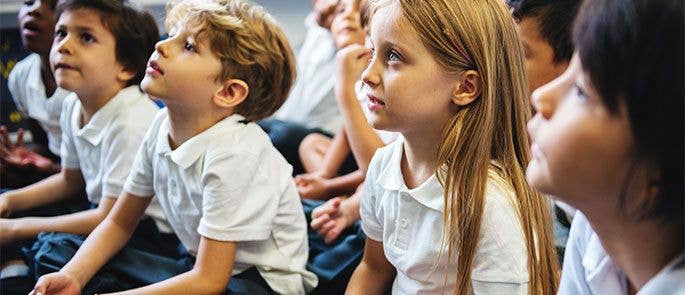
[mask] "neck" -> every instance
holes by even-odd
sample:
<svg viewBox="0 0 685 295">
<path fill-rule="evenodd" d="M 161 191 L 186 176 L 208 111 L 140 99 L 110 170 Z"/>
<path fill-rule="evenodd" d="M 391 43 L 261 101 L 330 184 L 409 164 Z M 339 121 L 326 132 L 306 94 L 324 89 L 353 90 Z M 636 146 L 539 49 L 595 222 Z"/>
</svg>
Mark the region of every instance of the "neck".
<svg viewBox="0 0 685 295">
<path fill-rule="evenodd" d="M 41 62 L 41 78 L 43 83 L 45 87 L 45 94 L 47 98 L 53 95 L 57 87 L 51 68 L 48 54 L 40 54 Z"/>
<path fill-rule="evenodd" d="M 184 142 L 208 129 L 230 115 L 230 112 L 222 111 L 211 111 L 201 112 L 191 111 L 190 108 L 169 104 L 167 107 L 169 115 L 170 130 L 169 131 L 169 139 L 171 148 L 174 149 L 183 144 Z"/>
<path fill-rule="evenodd" d="M 77 93 L 82 106 L 82 124 L 84 125 L 88 123 L 94 114 L 98 111 L 112 99 L 120 91 L 125 87 L 117 85 L 117 87 L 112 87 L 108 89 L 103 90 L 91 93 Z"/>
<path fill-rule="evenodd" d="M 419 186 L 435 173 L 437 160 L 437 148 L 440 144 L 442 135 L 441 130 L 432 130 L 428 131 L 411 133 L 403 133 L 404 141 L 404 153 L 401 164 L 402 172 L 407 187 L 411 189 Z"/>
<path fill-rule="evenodd" d="M 596 233 L 599 237 L 603 247 L 612 260 L 626 275 L 631 289 L 636 290 L 640 289 L 672 260 L 683 252 L 683 224 L 666 224 L 653 219 L 648 219 L 636 221 L 629 219 L 623 214 L 618 213 L 616 209 L 611 210 L 601 210 L 589 211 L 586 215 Z M 606 212 L 617 212 L 617 214 L 611 214 Z"/>
</svg>

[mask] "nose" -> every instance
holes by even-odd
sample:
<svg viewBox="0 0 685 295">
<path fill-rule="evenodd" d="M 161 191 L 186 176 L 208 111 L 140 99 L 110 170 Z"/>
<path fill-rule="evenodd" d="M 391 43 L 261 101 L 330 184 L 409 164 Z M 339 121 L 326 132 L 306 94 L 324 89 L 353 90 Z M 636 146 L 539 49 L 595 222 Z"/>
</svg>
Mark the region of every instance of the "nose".
<svg viewBox="0 0 685 295">
<path fill-rule="evenodd" d="M 71 34 L 68 34 L 60 40 L 57 38 L 54 39 L 53 49 L 62 54 L 70 54 L 71 52 L 71 40 L 72 42 Z"/>
<path fill-rule="evenodd" d="M 377 67 L 377 59 L 375 54 L 372 54 L 372 57 L 368 64 L 366 69 L 362 73 L 361 77 L 364 84 L 373 89 L 379 86 L 381 82 L 381 79 Z"/>
<path fill-rule="evenodd" d="M 155 51 L 159 53 L 159 55 L 164 56 L 162 57 L 167 57 L 168 51 L 167 44 L 170 40 L 172 38 L 168 38 L 164 40 L 162 40 L 157 42 L 155 46 Z"/>
</svg>

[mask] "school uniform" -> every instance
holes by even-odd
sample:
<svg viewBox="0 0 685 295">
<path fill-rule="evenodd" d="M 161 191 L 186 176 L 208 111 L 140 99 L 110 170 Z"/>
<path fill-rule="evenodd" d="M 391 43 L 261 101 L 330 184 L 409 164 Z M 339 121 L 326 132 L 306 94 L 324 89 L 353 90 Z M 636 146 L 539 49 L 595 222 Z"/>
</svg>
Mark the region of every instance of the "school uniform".
<svg viewBox="0 0 685 295">
<path fill-rule="evenodd" d="M 75 93 L 69 96 L 64 100 L 61 120 L 62 138 L 62 169 L 72 169 L 80 171 L 85 182 L 87 198 L 93 208 L 97 207 L 103 197 L 118 197 L 122 190 L 137 151 L 148 127 L 159 108 L 135 85 L 121 90 L 93 115 L 87 124 L 82 124 L 82 106 Z M 42 233 L 32 247 L 22 249 L 36 279 L 44 274 L 58 270 L 69 261 L 85 238 L 85 236 L 63 233 Z M 142 229 L 138 230 L 132 239 L 134 242 L 140 239 L 147 240 L 141 244 L 155 245 L 155 237 L 171 231 L 158 204 L 153 202 L 147 210 Z M 120 263 L 124 265 L 131 262 L 125 260 Z"/>
<path fill-rule="evenodd" d="M 577 212 L 573 219 L 565 255 L 561 279 L 558 294 L 586 294 L 619 295 L 628 294 L 628 283 L 626 275 L 613 262 L 602 246 L 599 238 L 592 228 L 588 220 L 581 212 Z M 637 293 L 639 295 L 656 294 L 685 294 L 685 256 L 681 253 L 645 284 Z"/>
<path fill-rule="evenodd" d="M 158 114 L 141 148 L 125 187 L 126 192 L 139 196 L 152 196 L 159 201 L 173 230 L 182 244 L 192 256 L 197 256 L 201 236 L 220 241 L 237 242 L 238 246 L 235 257 L 232 276 L 254 268 L 274 292 L 285 294 L 302 294 L 316 286 L 316 277 L 305 269 L 307 254 L 306 225 L 296 188 L 291 176 L 291 168 L 271 144 L 267 135 L 254 123 L 243 123 L 244 117 L 236 114 L 226 118 L 172 150 L 168 142 L 169 126 L 168 112 L 164 110 Z"/>
<path fill-rule="evenodd" d="M 435 294 L 450 293 L 454 291 L 457 274 L 457 260 L 447 261 L 447 253 L 440 250 L 444 227 L 443 221 L 444 209 L 443 200 L 444 190 L 434 175 L 416 188 L 408 189 L 403 179 L 400 166 L 403 150 L 403 140 L 400 136 L 395 142 L 378 150 L 369 167 L 360 209 L 363 230 L 369 239 L 382 242 L 386 258 L 398 271 L 392 285 L 392 294 Z M 513 190 L 493 172 L 490 176 L 486 187 L 484 208 L 479 239 L 472 266 L 471 285 L 475 294 L 528 294 L 527 254 L 524 235 L 517 217 Z"/>
<path fill-rule="evenodd" d="M 45 87 L 41 77 L 41 57 L 34 53 L 29 55 L 15 65 L 8 78 L 7 85 L 16 105 L 17 109 L 23 117 L 35 119 L 46 133 L 48 140 L 48 149 L 54 154 L 59 156 L 61 147 L 61 139 L 60 116 L 64 99 L 71 92 L 58 87 L 50 97 L 47 97 Z"/>
</svg>

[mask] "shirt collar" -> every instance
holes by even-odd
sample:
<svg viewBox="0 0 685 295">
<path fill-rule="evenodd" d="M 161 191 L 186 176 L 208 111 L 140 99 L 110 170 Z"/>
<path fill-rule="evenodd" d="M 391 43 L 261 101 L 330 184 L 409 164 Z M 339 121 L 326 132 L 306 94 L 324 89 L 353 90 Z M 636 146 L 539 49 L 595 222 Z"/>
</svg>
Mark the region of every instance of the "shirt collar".
<svg viewBox="0 0 685 295">
<path fill-rule="evenodd" d="M 133 85 L 121 90 L 92 116 L 89 122 L 81 128 L 82 106 L 80 100 L 72 115 L 72 124 L 73 130 L 76 130 L 75 135 L 83 138 L 93 145 L 98 145 L 106 133 L 105 128 L 114 121 L 113 120 L 119 112 L 125 109 L 128 104 L 136 102 L 142 96 L 146 96 L 139 89 L 137 85 Z"/>
<path fill-rule="evenodd" d="M 168 138 L 169 132 L 169 127 L 168 116 L 162 123 L 159 129 L 157 138 L 156 149 L 158 154 L 167 155 L 175 163 L 184 169 L 188 168 L 200 158 L 204 153 L 208 144 L 209 144 L 219 136 L 244 125 L 242 122 L 245 118 L 237 113 L 225 118 L 212 126 L 208 129 L 200 133 L 189 139 L 174 150 L 171 149 Z"/>
<path fill-rule="evenodd" d="M 413 189 L 408 189 L 404 181 L 401 169 L 401 162 L 403 154 L 403 140 L 399 138 L 392 144 L 392 153 L 389 162 L 380 173 L 377 182 L 383 188 L 390 191 L 405 192 L 418 202 L 432 209 L 442 212 L 444 211 L 444 190 L 442 186 L 439 182 L 435 174 L 431 175 L 426 181 L 419 186 Z"/>
<path fill-rule="evenodd" d="M 615 265 L 602 246 L 597 234 L 593 233 L 590 238 L 584 255 L 582 259 L 582 265 L 585 270 L 585 279 L 593 294 L 616 294 L 617 290 L 626 290 L 626 278 L 620 269 Z"/>
</svg>

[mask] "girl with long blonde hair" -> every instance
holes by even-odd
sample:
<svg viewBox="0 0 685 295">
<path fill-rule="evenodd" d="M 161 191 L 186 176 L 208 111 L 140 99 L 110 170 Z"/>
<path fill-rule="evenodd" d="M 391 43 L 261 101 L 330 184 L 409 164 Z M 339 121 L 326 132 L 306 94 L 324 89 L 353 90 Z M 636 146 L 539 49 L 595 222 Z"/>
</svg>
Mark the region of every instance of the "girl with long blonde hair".
<svg viewBox="0 0 685 295">
<path fill-rule="evenodd" d="M 353 294 L 383 293 L 392 283 L 392 293 L 413 294 L 425 293 L 484 294 L 555 294 L 558 278 L 558 267 L 554 251 L 548 201 L 526 184 L 524 171 L 531 157 L 524 126 L 530 116 L 521 48 L 513 22 L 503 2 L 498 0 L 393 0 L 374 3 L 376 11 L 371 22 L 372 58 L 361 78 L 368 87 L 369 108 L 373 113 L 372 124 L 374 128 L 401 132 L 402 138 L 378 151 L 369 166 L 361 211 L 363 229 L 367 236 L 363 260 L 350 281 L 347 292 Z"/>
</svg>

